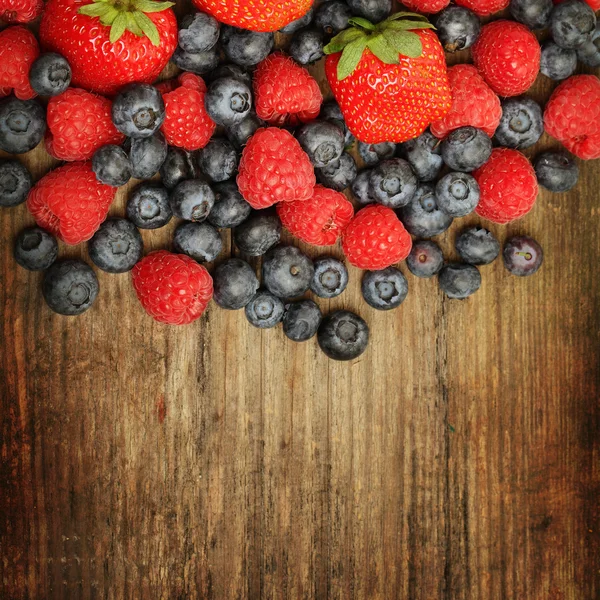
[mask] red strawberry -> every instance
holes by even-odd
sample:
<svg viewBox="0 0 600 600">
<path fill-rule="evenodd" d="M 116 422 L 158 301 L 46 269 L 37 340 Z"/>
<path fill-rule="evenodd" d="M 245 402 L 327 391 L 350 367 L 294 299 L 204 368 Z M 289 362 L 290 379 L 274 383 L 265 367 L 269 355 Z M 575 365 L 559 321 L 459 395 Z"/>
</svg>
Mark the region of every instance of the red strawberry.
<svg viewBox="0 0 600 600">
<path fill-rule="evenodd" d="M 265 128 L 257 131 L 248 142 L 243 151 L 239 166 L 237 181 L 240 192 L 246 201 L 255 209 L 262 209 L 282 201 L 301 201 L 311 199 L 316 181 L 313 167 L 308 156 L 294 137 L 286 130 L 275 128 Z"/>
<path fill-rule="evenodd" d="M 126 84 L 134 82 L 153 82 L 168 62 L 177 44 L 177 21 L 170 7 L 174 3 L 149 0 L 48 0 L 40 27 L 40 40 L 45 47 L 61 54 L 69 61 L 72 71 L 72 85 L 101 93 L 112 94 Z"/>
<path fill-rule="evenodd" d="M 27 207 L 39 226 L 60 237 L 65 243 L 74 245 L 90 239 L 105 219 L 116 192 L 116 188 L 100 183 L 92 170 L 90 162 L 79 162 L 62 166 L 45 175 L 30 192 L 27 201 Z"/>
<path fill-rule="evenodd" d="M 220 22 L 240 28 L 255 31 L 271 32 L 277 31 L 293 21 L 305 15 L 312 5 L 314 0 L 262 0 L 258 2 L 254 0 L 192 0 L 197 8 L 214 16 Z"/>
<path fill-rule="evenodd" d="M 161 250 L 149 254 L 136 264 L 132 271 L 132 280 L 137 296 L 147 313 L 159 322 L 175 325 L 189 324 L 199 318 L 204 312 L 213 295 L 213 280 L 206 269 L 188 256 Z"/>
<path fill-rule="evenodd" d="M 343 194 L 331 189 L 317 185 L 311 198 L 303 201 L 284 202 L 277 204 L 277 213 L 284 227 L 293 235 L 306 243 L 318 246 L 327 246 L 335 244 L 343 231 L 351 220 L 354 214 L 353 206 Z"/>
<path fill-rule="evenodd" d="M 39 47 L 35 37 L 27 28 L 20 26 L 13 26 L 0 31 L 0 96 L 8 96 L 13 90 L 16 97 L 22 100 L 26 100 L 34 98 L 36 94 L 29 84 L 29 72 L 31 65 L 39 55 Z"/>
<path fill-rule="evenodd" d="M 173 90 L 163 94 L 166 115 L 161 129 L 169 145 L 180 147 L 189 151 L 197 150 L 205 147 L 214 133 L 216 126 L 206 111 L 204 100 L 207 88 L 201 77 L 190 73 L 184 73 L 178 77 L 179 87 Z"/>
<path fill-rule="evenodd" d="M 34 20 L 42 13 L 44 6 L 44 0 L 0 0 L 0 19 L 9 22 L 27 23 Z"/>
<path fill-rule="evenodd" d="M 438 13 L 449 5 L 450 0 L 403 0 L 403 4 L 410 10 L 416 11 L 427 14 Z"/>
<path fill-rule="evenodd" d="M 480 16 L 486 16 L 501 11 L 508 7 L 510 0 L 455 0 L 456 4 L 471 10 Z"/>
<path fill-rule="evenodd" d="M 104 97 L 76 88 L 70 88 L 63 93 L 50 99 L 48 103 L 47 114 L 47 129 L 45 142 L 47 150 L 51 155 L 60 160 L 73 161 L 89 160 L 96 150 L 107 144 L 121 144 L 126 137 L 115 128 L 111 118 L 111 102 Z"/>
<path fill-rule="evenodd" d="M 399 13 L 375 26 L 365 19 L 353 18 L 356 26 L 339 34 L 326 47 L 326 75 L 350 130 L 359 141 L 372 144 L 383 142 L 404 142 L 421 134 L 431 122 L 442 118 L 451 108 L 451 96 L 444 51 L 436 35 L 428 29 L 432 27 L 423 16 Z"/>
<path fill-rule="evenodd" d="M 313 120 L 318 116 L 323 99 L 318 83 L 306 70 L 298 65 L 290 58 L 281 53 L 275 53 L 270 55 L 259 64 L 254 74 L 253 85 L 254 89 L 256 113 L 260 118 L 269 123 L 281 126 L 287 123 L 294 125 Z"/>
</svg>

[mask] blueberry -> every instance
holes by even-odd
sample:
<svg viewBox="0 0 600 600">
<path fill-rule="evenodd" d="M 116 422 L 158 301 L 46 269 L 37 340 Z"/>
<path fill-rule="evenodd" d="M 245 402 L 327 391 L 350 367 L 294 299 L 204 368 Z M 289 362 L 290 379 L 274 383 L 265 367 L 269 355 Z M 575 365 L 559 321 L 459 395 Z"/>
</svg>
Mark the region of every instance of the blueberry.
<svg viewBox="0 0 600 600">
<path fill-rule="evenodd" d="M 577 56 L 580 61 L 587 66 L 595 68 L 600 66 L 600 23 L 592 34 L 589 40 L 577 48 Z"/>
<path fill-rule="evenodd" d="M 208 50 L 196 53 L 187 52 L 177 46 L 170 60 L 179 68 L 199 75 L 204 75 L 214 70 L 219 65 L 219 52 L 217 46 Z"/>
<path fill-rule="evenodd" d="M 331 100 L 326 102 L 322 105 L 319 118 L 322 120 L 328 121 L 334 124 L 341 129 L 345 137 L 345 145 L 350 146 L 354 141 L 354 137 L 347 127 L 343 114 L 339 106 L 335 100 Z"/>
<path fill-rule="evenodd" d="M 334 162 L 323 168 L 315 169 L 316 177 L 318 182 L 327 187 L 338 191 L 342 191 L 349 187 L 353 183 L 357 176 L 357 168 L 353 157 L 345 151 L 338 161 Z"/>
<path fill-rule="evenodd" d="M 242 81 L 228 77 L 224 77 L 213 81 L 209 86 L 205 98 L 205 103 L 206 109 L 211 118 L 218 124 L 227 127 L 231 126 L 244 120 L 250 112 L 252 105 L 252 96 L 250 88 Z"/>
<path fill-rule="evenodd" d="M 27 270 L 36 271 L 46 270 L 54 263 L 58 255 L 58 244 L 56 239 L 48 232 L 38 227 L 32 227 L 24 230 L 17 236 L 14 248 L 14 258 L 19 265 Z"/>
<path fill-rule="evenodd" d="M 439 235 L 448 229 L 452 223 L 453 218 L 444 212 L 439 207 L 434 185 L 425 183 L 420 185 L 412 201 L 408 204 L 399 210 L 399 217 L 409 233 L 418 237 L 430 238 Z"/>
<path fill-rule="evenodd" d="M 500 252 L 500 244 L 496 238 L 489 230 L 475 226 L 465 230 L 457 237 L 455 245 L 460 258 L 466 263 L 474 265 L 484 265 L 492 263 L 498 256 Z"/>
<path fill-rule="evenodd" d="M 130 84 L 121 90 L 113 100 L 112 111 L 112 119 L 116 128 L 128 137 L 137 138 L 149 137 L 159 129 L 165 118 L 165 108 L 162 95 L 157 88 L 148 84 Z"/>
<path fill-rule="evenodd" d="M 349 278 L 347 269 L 343 262 L 333 257 L 319 257 L 314 262 L 314 274 L 310 286 L 311 291 L 319 297 L 328 299 L 339 296 L 346 288 Z"/>
<path fill-rule="evenodd" d="M 143 242 L 140 232 L 131 221 L 121 218 L 111 218 L 102 223 L 97 231 L 88 243 L 88 250 L 91 259 L 98 268 L 110 273 L 123 273 L 131 270 L 143 255 Z"/>
<path fill-rule="evenodd" d="M 282 321 L 285 309 L 283 301 L 266 290 L 259 290 L 245 307 L 246 318 L 252 326 L 262 329 L 273 328 Z"/>
<path fill-rule="evenodd" d="M 532 275 L 538 271 L 542 265 L 544 257 L 543 250 L 537 241 L 528 236 L 516 236 L 507 240 L 504 246 L 503 253 L 503 261 L 506 268 L 511 274 L 523 277 Z"/>
<path fill-rule="evenodd" d="M 568 78 L 575 73 L 577 66 L 577 52 L 573 49 L 564 49 L 551 41 L 547 41 L 542 45 L 541 56 L 540 72 L 544 75 L 555 81 L 561 81 Z"/>
<path fill-rule="evenodd" d="M 216 183 L 226 181 L 232 177 L 237 170 L 238 162 L 238 156 L 236 151 L 232 144 L 224 138 L 213 138 L 205 147 L 198 152 L 197 158 L 199 167 L 204 174 L 212 181 Z"/>
<path fill-rule="evenodd" d="M 149 179 L 158 173 L 166 159 L 168 150 L 168 146 L 162 133 L 158 132 L 152 136 L 146 138 L 132 139 L 129 151 L 129 157 L 132 167 L 132 177 L 139 179 Z"/>
<path fill-rule="evenodd" d="M 441 152 L 444 163 L 453 170 L 465 172 L 470 172 L 480 167 L 489 160 L 492 150 L 492 140 L 482 131 L 472 127 L 468 126 L 453 130 L 441 144 Z"/>
<path fill-rule="evenodd" d="M 97 277 L 91 267 L 82 261 L 78 260 L 64 260 L 53 263 L 45 273 L 42 289 L 43 296 L 50 309 L 59 314 L 69 316 L 80 315 L 91 307 L 99 293 L 99 285 Z"/>
<path fill-rule="evenodd" d="M 280 32 L 284 34 L 293 34 L 303 28 L 308 26 L 312 22 L 314 15 L 314 9 L 312 6 L 307 13 L 303 16 L 291 22 L 287 25 L 280 29 Z"/>
<path fill-rule="evenodd" d="M 372 307 L 379 310 L 390 310 L 398 307 L 406 298 L 408 294 L 408 283 L 405 277 L 400 270 L 392 266 L 385 269 L 376 271 L 366 271 L 363 276 L 361 290 L 364 300 Z"/>
<path fill-rule="evenodd" d="M 252 215 L 234 229 L 233 234 L 233 238 L 236 245 L 242 252 L 250 256 L 261 256 L 274 246 L 280 241 L 282 227 L 280 219 L 274 211 L 270 210 L 265 210 L 261 211 L 254 211 Z"/>
<path fill-rule="evenodd" d="M 429 240 L 419 240 L 414 243 L 410 253 L 406 260 L 408 268 L 412 274 L 420 278 L 430 278 L 439 273 L 442 268 L 444 263 L 444 259 L 442 251 L 438 244 Z"/>
<path fill-rule="evenodd" d="M 223 247 L 223 243 L 220 235 L 216 228 L 207 223 L 182 223 L 176 228 L 174 236 L 174 247 L 176 251 L 187 255 L 199 262 L 211 262 L 215 260 L 220 253 Z"/>
<path fill-rule="evenodd" d="M 320 309 L 314 301 L 310 300 L 303 300 L 286 304 L 283 319 L 283 330 L 285 335 L 294 342 L 304 342 L 315 336 L 317 332 L 322 319 L 322 314 Z"/>
<path fill-rule="evenodd" d="M 391 158 L 394 156 L 396 149 L 396 144 L 391 142 L 384 142 L 377 144 L 369 144 L 359 141 L 358 144 L 358 152 L 366 166 L 375 166 L 382 160 Z"/>
<path fill-rule="evenodd" d="M 12 96 L 0 100 L 0 150 L 13 154 L 20 154 L 28 152 L 37 146 L 42 139 L 46 130 L 45 109 L 35 100 L 19 100 Z"/>
<path fill-rule="evenodd" d="M 388 207 L 396 209 L 406 205 L 412 200 L 416 192 L 418 185 L 417 178 L 406 160 L 399 158 L 394 158 L 383 161 L 371 171 L 369 182 L 370 184 L 369 192 L 376 202 Z"/>
<path fill-rule="evenodd" d="M 348 5 L 354 14 L 365 18 L 373 23 L 378 23 L 384 20 L 390 15 L 392 8 L 392 4 L 391 0 L 347 0 Z"/>
<path fill-rule="evenodd" d="M 188 152 L 182 149 L 175 147 L 168 147 L 166 158 L 160 168 L 160 174 L 164 185 L 169 189 L 176 187 L 181 182 L 186 180 L 195 178 L 197 175 L 192 155 Z"/>
<path fill-rule="evenodd" d="M 517 21 L 525 25 L 532 30 L 539 29 L 545 29 L 549 26 L 551 13 L 554 5 L 552 0 L 511 0 L 510 5 L 510 11 L 513 18 Z"/>
<path fill-rule="evenodd" d="M 481 29 L 481 23 L 479 17 L 469 9 L 457 6 L 451 5 L 439 13 L 434 22 L 437 29 L 437 33 L 442 44 L 445 50 L 450 53 L 470 48 L 475 42 L 479 36 Z"/>
<path fill-rule="evenodd" d="M 324 35 L 321 30 L 313 29 L 303 29 L 293 34 L 288 50 L 291 57 L 297 62 L 302 65 L 309 65 L 314 63 L 323 58 L 325 42 Z"/>
<path fill-rule="evenodd" d="M 207 79 L 210 81 L 214 81 L 223 78 L 232 78 L 240 81 L 245 84 L 250 88 L 252 88 L 252 80 L 253 82 L 252 74 L 249 70 L 234 63 L 223 63 L 207 75 Z"/>
<path fill-rule="evenodd" d="M 358 357 L 366 350 L 369 339 L 369 329 L 367 323 L 359 316 L 349 311 L 340 310 L 327 315 L 322 321 L 318 331 L 317 338 L 321 350 L 331 359 L 342 361 L 352 360 Z"/>
<path fill-rule="evenodd" d="M 590 6 L 581 0 L 566 0 L 554 7 L 551 15 L 550 28 L 554 42 L 560 46 L 567 49 L 575 49 L 588 41 L 596 26 L 596 17 L 594 12 Z"/>
<path fill-rule="evenodd" d="M 215 198 L 214 193 L 207 183 L 197 179 L 180 182 L 172 191 L 169 198 L 171 209 L 174 215 L 185 220 L 196 222 L 202 222 L 207 218 L 215 202 Z"/>
<path fill-rule="evenodd" d="M 439 284 L 440 288 L 446 295 L 449 299 L 464 299 L 475 293 L 481 287 L 481 276 L 479 270 L 475 266 L 467 264 L 450 263 L 444 266 L 440 272 L 439 277 Z"/>
<path fill-rule="evenodd" d="M 164 226 L 172 219 L 172 211 L 169 202 L 169 193 L 163 186 L 155 182 L 143 182 L 134 189 L 129 198 L 126 209 L 127 218 L 138 227 L 144 229 L 156 229 Z"/>
<path fill-rule="evenodd" d="M 202 12 L 196 12 L 194 13 L 185 15 L 180 22 L 178 36 L 178 44 L 181 49 L 187 52 L 194 53 L 200 53 L 209 50 L 215 46 L 219 38 L 221 25 L 214 17 Z"/>
<path fill-rule="evenodd" d="M 302 126 L 297 133 L 297 139 L 301 146 L 308 155 L 315 168 L 323 168 L 339 160 L 344 150 L 345 143 L 343 134 L 339 127 L 332 123 L 327 121 L 315 120 Z"/>
<path fill-rule="evenodd" d="M 400 156 L 408 161 L 417 177 L 420 181 L 427 182 L 435 180 L 439 174 L 443 166 L 440 147 L 440 140 L 428 131 L 426 131 L 417 138 L 404 143 L 399 147 Z"/>
<path fill-rule="evenodd" d="M 502 103 L 502 116 L 498 127 L 495 133 L 495 139 L 501 146 L 519 149 L 527 148 L 535 144 L 541 137 L 544 131 L 543 113 L 539 104 L 532 99 L 527 97 L 505 99 Z"/>
<path fill-rule="evenodd" d="M 7 207 L 17 206 L 26 200 L 33 183 L 31 174 L 25 166 L 17 160 L 11 159 L 0 159 L 0 207 Z"/>
<path fill-rule="evenodd" d="M 251 67 L 259 63 L 266 58 L 273 48 L 274 42 L 274 37 L 272 33 L 266 33 L 249 31 L 228 26 L 224 26 L 221 35 L 221 44 L 224 52 L 228 60 L 242 67 Z"/>
<path fill-rule="evenodd" d="M 71 69 L 67 60 L 59 54 L 55 53 L 43 53 L 32 64 L 29 73 L 29 81 L 32 88 L 36 93 L 42 96 L 55 96 L 61 94 L 69 87 L 71 80 Z"/>
<path fill-rule="evenodd" d="M 354 197 L 359 204 L 365 205 L 376 202 L 370 193 L 370 181 L 371 169 L 367 169 L 360 172 L 352 184 L 352 190 Z"/>
<path fill-rule="evenodd" d="M 548 151 L 541 154 L 535 159 L 534 167 L 539 184 L 553 192 L 566 192 L 574 188 L 578 181 L 579 175 L 579 168 L 573 158 L 565 153 Z"/>
<path fill-rule="evenodd" d="M 98 149 L 94 154 L 92 158 L 92 169 L 101 183 L 116 187 L 124 186 L 130 179 L 132 174 L 132 164 L 127 154 L 120 146 L 114 145 L 105 145 Z"/>
<path fill-rule="evenodd" d="M 237 258 L 231 258 L 218 265 L 213 274 L 214 290 L 213 298 L 218 305 L 224 309 L 235 310 L 242 309 L 251 301 L 259 287 L 259 282 L 253 269 L 247 262 Z"/>
<path fill-rule="evenodd" d="M 264 122 L 253 113 L 251 113 L 240 122 L 234 124 L 227 128 L 226 133 L 229 140 L 234 146 L 236 149 L 241 150 L 258 129 L 264 126 Z"/>
<path fill-rule="evenodd" d="M 330 37 L 348 28 L 349 20 L 352 16 L 351 10 L 347 4 L 341 0 L 329 0 L 320 4 L 315 10 L 314 22 L 315 26 L 321 30 Z"/>
<path fill-rule="evenodd" d="M 314 275 L 314 266 L 311 259 L 297 248 L 292 246 L 278 246 L 269 250 L 263 261 L 263 281 L 266 288 L 275 295 L 282 298 L 293 298 L 303 295 L 309 288 Z"/>
<path fill-rule="evenodd" d="M 249 217 L 252 210 L 251 206 L 246 202 L 240 193 L 235 181 L 231 181 L 218 184 L 213 187 L 215 198 L 215 203 L 208 217 L 208 221 L 216 227 L 223 228 L 233 228 L 239 226 Z"/>
<path fill-rule="evenodd" d="M 448 215 L 454 217 L 461 217 L 470 214 L 476 207 L 479 202 L 480 196 L 480 190 L 477 181 L 469 174 L 454 172 L 446 175 L 436 184 L 436 193 L 439 208 Z"/>
</svg>

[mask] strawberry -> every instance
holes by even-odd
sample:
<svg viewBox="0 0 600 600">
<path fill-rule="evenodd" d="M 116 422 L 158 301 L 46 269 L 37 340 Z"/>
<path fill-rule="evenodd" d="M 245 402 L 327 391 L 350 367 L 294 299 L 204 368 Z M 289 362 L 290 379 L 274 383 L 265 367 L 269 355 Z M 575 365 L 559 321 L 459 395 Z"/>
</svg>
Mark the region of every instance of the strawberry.
<svg viewBox="0 0 600 600">
<path fill-rule="evenodd" d="M 293 21 L 305 15 L 313 5 L 313 0 L 262 0 L 258 2 L 254 0 L 193 0 L 194 5 L 204 12 L 211 14 L 220 22 L 240 28 L 254 31 L 267 32 L 277 31 Z"/>
<path fill-rule="evenodd" d="M 504 10 L 509 4 L 509 0 L 456 0 L 456 4 L 463 7 L 471 10 L 480 16 L 485 16 Z"/>
<path fill-rule="evenodd" d="M 327 78 L 344 116 L 349 129 L 358 140 L 371 144 L 383 142 L 403 142 L 419 136 L 431 122 L 443 118 L 450 109 L 452 99 L 448 78 L 444 51 L 436 35 L 430 30 L 433 26 L 423 16 L 413 13 L 399 12 L 377 25 L 358 17 L 350 19 L 351 28 L 337 35 L 325 48 Z"/>
<path fill-rule="evenodd" d="M 120 87 L 133 82 L 153 82 L 168 62 L 177 44 L 177 22 L 171 7 L 173 3 L 147 0 L 49 0 L 44 11 L 40 28 L 40 40 L 47 49 L 60 53 L 69 61 L 72 71 L 72 85 L 107 94 L 115 93 Z"/>
<path fill-rule="evenodd" d="M 27 23 L 34 20 L 42 13 L 44 6 L 43 0 L 0 0 L 0 19 L 10 23 L 14 22 L 21 23 Z"/>
<path fill-rule="evenodd" d="M 23 26 L 13 26 L 0 31 L 0 97 L 7 96 L 13 91 L 16 97 L 21 100 L 33 99 L 36 95 L 29 82 L 29 71 L 33 62 L 37 59 L 40 53 L 38 43 L 33 33 Z"/>
</svg>

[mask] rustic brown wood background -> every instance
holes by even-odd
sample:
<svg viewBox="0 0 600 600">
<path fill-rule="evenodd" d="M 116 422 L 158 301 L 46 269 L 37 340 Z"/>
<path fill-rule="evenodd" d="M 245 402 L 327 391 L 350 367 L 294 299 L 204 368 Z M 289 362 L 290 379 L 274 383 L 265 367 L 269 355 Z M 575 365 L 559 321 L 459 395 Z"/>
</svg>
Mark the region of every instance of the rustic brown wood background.
<svg viewBox="0 0 600 600">
<path fill-rule="evenodd" d="M 435 282 L 409 278 L 411 293 L 401 308 L 388 314 L 369 309 L 359 294 L 360 272 L 351 270 L 351 287 L 338 299 L 320 303 L 324 311 L 340 307 L 356 310 L 369 321 L 373 340 L 366 354 L 348 365 L 325 360 L 314 340 L 299 345 L 289 342 L 280 330 L 261 332 L 247 325 L 243 312 L 226 312 L 212 305 L 202 321 L 180 329 L 154 323 L 139 307 L 128 277 L 98 273 L 102 289 L 94 308 L 80 318 L 57 317 L 45 306 L 40 293 L 41 275 L 24 271 L 14 264 L 10 250 L 17 232 L 33 222 L 24 206 L 0 212 L 0 599 L 362 599 L 593 600 L 599 597 L 600 393 L 599 349 L 600 175 L 597 162 L 582 164 L 580 185 L 568 195 L 541 194 L 534 212 L 514 225 L 491 228 L 503 240 L 512 233 L 532 233 L 545 247 L 546 264 L 534 278 L 511 278 L 499 262 L 483 268 L 483 287 L 465 303 L 443 299 Z M 38 178 L 54 164 L 40 147 L 22 158 Z M 168 247 L 174 224 L 163 230 L 143 233 L 147 250 Z M 456 225 L 441 240 L 450 258 L 456 229 L 479 220 L 473 216 Z M 533 95 L 547 99 L 551 84 L 541 77 Z M 86 249 L 61 247 L 61 255 L 86 257 Z M 110 213 L 122 215 L 126 196 L 123 190 Z M 312 70 L 324 81 L 320 66 Z"/>
</svg>

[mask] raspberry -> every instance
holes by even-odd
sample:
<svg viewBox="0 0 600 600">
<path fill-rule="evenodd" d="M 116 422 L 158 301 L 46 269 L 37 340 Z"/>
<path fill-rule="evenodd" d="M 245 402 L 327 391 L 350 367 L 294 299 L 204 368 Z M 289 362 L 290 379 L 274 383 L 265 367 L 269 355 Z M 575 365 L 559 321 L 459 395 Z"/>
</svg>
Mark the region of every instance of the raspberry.
<svg viewBox="0 0 600 600">
<path fill-rule="evenodd" d="M 428 14 L 438 13 L 449 5 L 450 0 L 403 0 L 404 6 L 410 10 Z"/>
<path fill-rule="evenodd" d="M 508 7 L 510 0 L 456 0 L 456 4 L 471 10 L 480 16 L 486 16 L 501 11 Z"/>
<path fill-rule="evenodd" d="M 188 256 L 161 250 L 148 254 L 132 269 L 132 280 L 138 298 L 146 312 L 156 320 L 162 323 L 177 325 L 189 324 L 199 318 L 204 312 L 213 295 L 213 280 L 206 269 Z"/>
<path fill-rule="evenodd" d="M 203 148 L 207 145 L 215 131 L 216 125 L 206 111 L 204 101 L 207 88 L 202 78 L 191 73 L 184 73 L 178 77 L 179 87 L 169 92 L 163 94 L 166 116 L 161 129 L 169 145 L 179 147 L 189 151 L 193 151 Z"/>
<path fill-rule="evenodd" d="M 475 212 L 482 217 L 496 223 L 503 224 L 513 221 L 527 214 L 534 206 L 538 192 L 538 185 L 534 169 L 526 157 L 520 151 L 504 148 L 495 148 L 487 163 L 473 173 L 480 187 L 480 200 Z"/>
<path fill-rule="evenodd" d="M 18 99 L 27 100 L 34 98 L 36 94 L 29 84 L 29 71 L 32 64 L 40 54 L 38 43 L 34 35 L 27 28 L 20 26 L 13 26 L 0 31 L 0 97 L 9 95 L 12 90 Z"/>
<path fill-rule="evenodd" d="M 42 13 L 44 6 L 43 0 L 0 0 L 0 19 L 9 22 L 27 23 L 35 19 Z"/>
<path fill-rule="evenodd" d="M 452 130 L 467 126 L 471 126 L 484 131 L 488 136 L 492 137 L 501 120 L 502 110 L 499 98 L 490 88 L 472 65 L 460 64 L 452 67 L 447 71 L 452 91 L 453 98 L 451 110 L 443 119 L 434 122 L 431 126 L 431 131 L 437 138 L 445 138 Z"/>
<path fill-rule="evenodd" d="M 317 82 L 307 71 L 298 65 L 290 58 L 280 53 L 276 53 L 269 56 L 259 64 L 255 72 L 253 83 L 257 116 L 270 123 L 281 126 L 287 123 L 294 125 L 315 119 L 319 114 L 323 98 Z"/>
<path fill-rule="evenodd" d="M 512 21 L 500 20 L 488 24 L 483 27 L 480 36 L 472 48 L 474 64 L 484 79 L 495 92 L 502 96 L 510 97 L 524 93 L 532 86 L 540 69 L 541 49 L 536 37 L 526 26 Z"/>
<path fill-rule="evenodd" d="M 380 270 L 405 259 L 410 253 L 412 246 L 412 239 L 392 209 L 379 205 L 369 205 L 358 212 L 354 218 L 346 228 L 342 237 L 342 245 L 345 256 L 351 264 L 361 269 L 374 270 Z"/>
<path fill-rule="evenodd" d="M 31 191 L 27 200 L 27 207 L 39 226 L 60 237 L 65 243 L 73 245 L 90 239 L 105 219 L 117 189 L 98 182 L 89 162 L 79 162 L 62 166 L 50 172 L 39 181 Z"/>
<path fill-rule="evenodd" d="M 313 197 L 308 200 L 281 203 L 277 205 L 277 212 L 283 225 L 290 233 L 306 243 L 318 246 L 327 246 L 335 244 L 339 237 L 354 215 L 353 206 L 342 193 L 317 185 L 314 189 Z"/>
<path fill-rule="evenodd" d="M 275 128 L 264 128 L 258 130 L 249 141 L 245 147 L 240 161 L 237 181 L 240 192 L 246 201 L 255 209 L 266 208 L 278 202 L 307 200 L 312 197 L 316 181 L 313 167 L 308 156 L 302 149 L 297 140 L 286 130 Z"/>
<path fill-rule="evenodd" d="M 600 80 L 594 75 L 578 75 L 570 78 L 557 87 L 546 106 L 544 116 L 544 125 L 547 133 L 557 139 L 571 152 L 578 157 L 585 160 L 600 158 Z"/>
<path fill-rule="evenodd" d="M 51 98 L 48 103 L 47 116 L 46 148 L 51 155 L 60 160 L 73 161 L 81 161 L 90 159 L 98 148 L 108 144 L 121 144 L 125 138 L 114 126 L 111 117 L 111 102 L 107 98 L 76 88 L 70 88 L 62 94 Z"/>
</svg>

